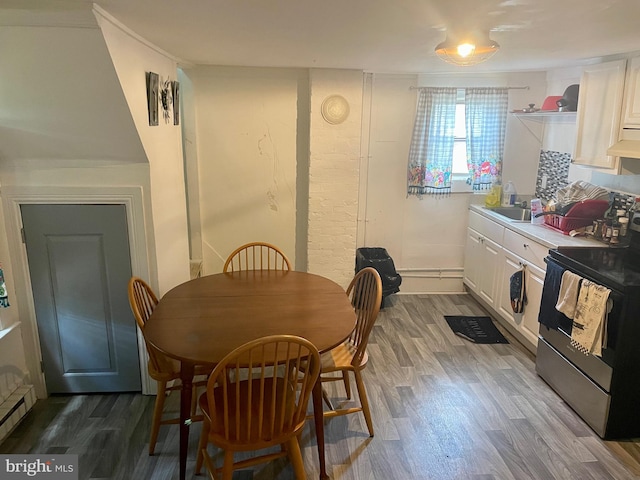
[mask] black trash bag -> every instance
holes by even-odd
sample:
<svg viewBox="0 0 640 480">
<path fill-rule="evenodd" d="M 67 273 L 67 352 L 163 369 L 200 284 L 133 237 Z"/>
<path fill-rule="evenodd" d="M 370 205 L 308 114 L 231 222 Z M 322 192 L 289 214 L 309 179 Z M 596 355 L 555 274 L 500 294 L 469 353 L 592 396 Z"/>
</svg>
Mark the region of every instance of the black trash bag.
<svg viewBox="0 0 640 480">
<path fill-rule="evenodd" d="M 377 271 L 381 278 L 382 282 L 382 305 L 384 305 L 385 298 L 391 294 L 399 292 L 402 278 L 397 272 L 392 258 L 389 255 L 385 248 L 379 247 L 363 247 L 357 249 L 356 253 L 355 270 L 356 273 L 366 267 L 372 267 Z"/>
</svg>

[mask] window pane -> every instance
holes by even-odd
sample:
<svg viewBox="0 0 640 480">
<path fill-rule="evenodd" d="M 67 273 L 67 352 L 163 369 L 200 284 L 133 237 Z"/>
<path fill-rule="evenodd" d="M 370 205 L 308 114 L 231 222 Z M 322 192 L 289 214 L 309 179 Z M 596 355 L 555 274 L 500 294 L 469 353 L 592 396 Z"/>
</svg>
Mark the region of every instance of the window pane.
<svg viewBox="0 0 640 480">
<path fill-rule="evenodd" d="M 457 138 L 466 138 L 465 113 L 465 107 L 464 103 L 462 104 L 458 103 L 456 106 L 456 112 L 455 125 L 454 136 Z"/>
<path fill-rule="evenodd" d="M 464 139 L 460 141 L 456 140 L 454 143 L 453 158 L 452 173 L 464 174 L 468 174 L 466 145 L 466 141 Z"/>
<path fill-rule="evenodd" d="M 464 103 L 458 103 L 456 106 L 455 131 L 454 135 L 456 139 L 454 143 L 453 158 L 452 173 L 456 174 L 466 174 L 468 173 L 466 149 L 466 136 L 465 107 Z"/>
</svg>

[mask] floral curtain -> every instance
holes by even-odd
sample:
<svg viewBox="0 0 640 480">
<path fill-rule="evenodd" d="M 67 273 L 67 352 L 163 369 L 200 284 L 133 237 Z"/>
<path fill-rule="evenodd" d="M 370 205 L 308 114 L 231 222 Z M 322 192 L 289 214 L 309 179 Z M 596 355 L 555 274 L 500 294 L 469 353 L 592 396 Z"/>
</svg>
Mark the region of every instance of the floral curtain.
<svg viewBox="0 0 640 480">
<path fill-rule="evenodd" d="M 489 189 L 492 184 L 501 181 L 503 155 L 508 103 L 508 88 L 467 88 L 465 94 L 466 138 L 469 175 L 468 183 L 476 190 Z"/>
<path fill-rule="evenodd" d="M 408 176 L 408 194 L 418 195 L 450 192 L 454 138 L 455 116 L 457 88 L 425 88 L 420 91 L 413 134 L 409 153 Z"/>
</svg>

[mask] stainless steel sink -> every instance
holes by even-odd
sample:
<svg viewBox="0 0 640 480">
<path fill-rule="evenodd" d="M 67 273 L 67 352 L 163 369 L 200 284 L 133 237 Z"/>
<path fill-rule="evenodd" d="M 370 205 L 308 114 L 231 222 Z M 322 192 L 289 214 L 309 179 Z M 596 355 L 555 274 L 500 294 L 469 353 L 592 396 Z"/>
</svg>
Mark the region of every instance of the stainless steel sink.
<svg viewBox="0 0 640 480">
<path fill-rule="evenodd" d="M 487 209 L 500 215 L 508 218 L 512 220 L 518 221 L 527 222 L 531 220 L 531 209 L 527 208 L 515 207 L 498 207 L 494 208 L 487 208 Z"/>
</svg>

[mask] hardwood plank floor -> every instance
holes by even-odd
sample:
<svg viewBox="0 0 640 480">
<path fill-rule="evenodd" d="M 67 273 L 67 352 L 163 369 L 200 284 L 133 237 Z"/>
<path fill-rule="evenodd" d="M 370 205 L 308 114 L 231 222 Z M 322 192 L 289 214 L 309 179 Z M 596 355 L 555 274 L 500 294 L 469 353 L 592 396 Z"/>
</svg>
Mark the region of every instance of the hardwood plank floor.
<svg viewBox="0 0 640 480">
<path fill-rule="evenodd" d="M 511 344 L 477 345 L 453 335 L 442 316 L 487 314 L 469 295 L 395 295 L 388 299 L 371 336 L 368 350 L 370 358 L 365 375 L 376 435 L 369 439 L 362 414 L 334 418 L 326 422 L 327 469 L 333 480 L 439 480 L 458 479 L 491 480 L 549 479 L 604 480 L 640 479 L 640 439 L 618 442 L 602 440 L 536 375 L 533 356 L 504 330 Z M 78 453 L 81 479 L 177 479 L 178 447 L 178 427 L 162 426 L 155 456 L 148 456 L 147 447 L 153 398 L 135 394 L 56 396 L 37 403 L 33 410 L 0 447 L 0 453 Z M 234 480 L 288 480 L 294 478 L 292 469 L 285 459 L 234 474 Z M 302 436 L 303 453 L 308 479 L 319 478 L 314 430 L 307 425 Z M 193 477 L 199 423 L 191 428 L 187 477 Z M 325 386 L 334 403 L 345 403 L 344 392 L 339 381 Z M 170 407 L 177 412 L 178 396 L 174 394 L 167 399 Z"/>
</svg>

